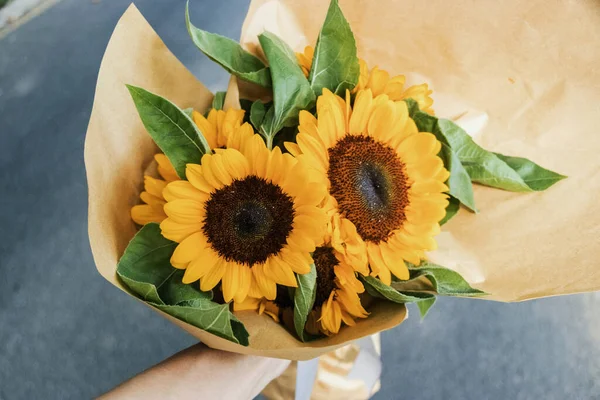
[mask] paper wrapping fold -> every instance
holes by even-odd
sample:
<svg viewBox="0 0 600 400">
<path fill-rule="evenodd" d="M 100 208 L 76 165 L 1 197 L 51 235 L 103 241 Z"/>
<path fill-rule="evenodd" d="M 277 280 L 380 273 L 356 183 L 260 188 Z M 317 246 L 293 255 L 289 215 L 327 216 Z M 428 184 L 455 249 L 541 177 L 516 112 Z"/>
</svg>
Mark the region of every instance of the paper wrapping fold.
<svg viewBox="0 0 600 400">
<path fill-rule="evenodd" d="M 600 155 L 600 135 L 598 131 L 600 106 L 600 2 L 590 0 L 556 2 L 513 0 L 494 2 L 404 0 L 394 1 L 340 0 L 340 5 L 354 32 L 359 54 L 371 67 L 377 65 L 393 74 L 407 73 L 410 84 L 422 83 L 415 74 L 425 77 L 434 90 L 436 115 L 455 119 L 474 109 L 481 110 L 479 123 L 489 118 L 488 125 L 475 140 L 485 148 L 503 154 L 527 157 L 545 167 L 570 176 L 545 192 L 521 194 L 475 186 L 475 199 L 480 212 L 476 215 L 463 210 L 445 226 L 438 238 L 439 250 L 429 255 L 431 260 L 458 271 L 474 286 L 491 294 L 488 300 L 517 301 L 540 297 L 600 290 Z M 307 44 L 314 45 L 329 2 L 320 0 L 253 0 L 242 30 L 241 42 L 249 51 L 258 51 L 256 35 L 267 29 L 280 36 L 298 52 Z M 254 95 L 244 84 L 241 97 Z"/>
<path fill-rule="evenodd" d="M 192 107 L 204 111 L 210 106 L 213 95 L 172 55 L 133 4 L 119 21 L 108 45 L 99 72 L 95 98 L 85 143 L 85 160 L 89 193 L 89 233 L 91 248 L 98 271 L 112 284 L 125 290 L 116 276 L 116 265 L 136 229 L 130 217 L 130 208 L 138 202 L 139 193 L 142 187 L 143 173 L 157 150 L 142 124 L 125 84 L 136 85 L 166 97 L 183 108 Z M 295 360 L 308 360 L 335 349 L 345 343 L 392 327 L 402 322 L 407 315 L 404 307 L 379 301 L 370 307 L 371 319 L 359 321 L 353 329 L 344 329 L 336 336 L 307 344 L 302 343 L 269 317 L 247 312 L 236 314 L 250 332 L 250 347 L 244 347 L 215 336 L 161 312 L 166 317 L 211 347 L 234 352 Z"/>
</svg>

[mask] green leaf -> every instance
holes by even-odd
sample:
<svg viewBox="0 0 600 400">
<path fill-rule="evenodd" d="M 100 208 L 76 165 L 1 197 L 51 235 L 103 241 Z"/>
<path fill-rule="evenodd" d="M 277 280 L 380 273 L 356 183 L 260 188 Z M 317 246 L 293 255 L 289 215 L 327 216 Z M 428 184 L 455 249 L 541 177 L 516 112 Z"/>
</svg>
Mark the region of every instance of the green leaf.
<svg viewBox="0 0 600 400">
<path fill-rule="evenodd" d="M 332 0 L 329 7 L 326 17 L 318 37 L 309 77 L 310 85 L 316 95 L 320 95 L 324 87 L 339 95 L 344 96 L 346 89 L 352 90 L 358 82 L 360 71 L 356 45 L 353 33 L 338 4 L 338 0 Z"/>
<path fill-rule="evenodd" d="M 442 143 L 442 148 L 439 154 L 443 161 L 446 168 L 451 173 L 446 183 L 449 188 L 449 194 L 460 201 L 464 205 L 472 211 L 477 212 L 475 204 L 471 179 L 454 151 L 446 144 Z"/>
<path fill-rule="evenodd" d="M 223 108 L 226 92 L 220 91 L 215 93 L 212 104 L 212 108 L 218 110 L 222 110 Z"/>
<path fill-rule="evenodd" d="M 282 40 L 270 32 L 265 32 L 258 37 L 269 63 L 273 87 L 273 106 L 264 117 L 268 117 L 272 108 L 272 120 L 267 119 L 267 124 L 262 123 L 268 146 L 271 149 L 274 136 L 282 128 L 297 125 L 299 112 L 313 107 L 315 100 L 315 95 L 297 62 L 296 56 L 290 47 Z"/>
<path fill-rule="evenodd" d="M 566 178 L 566 176 L 557 173 L 546 169 L 525 158 L 508 156 L 503 155 L 498 153 L 494 153 L 497 157 L 503 161 L 519 175 L 525 182 L 531 190 L 538 191 L 542 191 L 547 189 L 559 181 Z"/>
<path fill-rule="evenodd" d="M 415 113 L 419 111 L 419 107 L 417 102 L 411 98 L 406 98 L 408 99 L 404 99 L 404 100 L 407 105 L 408 111 L 411 118 L 415 115 Z"/>
<path fill-rule="evenodd" d="M 413 117 L 420 131 L 425 131 L 433 133 L 443 143 L 448 145 L 457 155 L 473 182 L 493 187 L 516 192 L 528 192 L 532 190 L 517 173 L 496 155 L 478 146 L 465 131 L 452 121 L 444 119 L 438 119 L 418 110 Z"/>
<path fill-rule="evenodd" d="M 181 281 L 185 272 L 186 271 L 177 269 L 170 267 L 175 270 L 168 280 L 163 285 L 158 288 L 158 294 L 164 303 L 170 305 L 180 305 L 189 304 L 191 301 L 199 299 L 206 299 L 211 300 L 213 296 L 212 291 L 205 292 L 199 291 L 199 284 L 185 284 Z"/>
<path fill-rule="evenodd" d="M 386 299 L 395 303 L 403 304 L 408 303 L 416 303 L 419 309 L 422 318 L 424 318 L 428 311 L 435 301 L 435 295 L 430 293 L 422 292 L 401 292 L 383 283 L 379 280 L 370 276 L 364 276 L 358 275 L 364 284 L 366 290 L 371 296 Z"/>
<path fill-rule="evenodd" d="M 420 132 L 429 132 L 435 134 L 438 139 L 443 143 L 449 145 L 449 144 L 445 137 L 438 132 L 436 132 L 437 126 L 438 118 L 423 112 L 418 109 L 418 103 L 415 102 L 411 105 L 410 101 L 414 101 L 411 99 L 404 100 L 409 107 L 409 115 L 410 113 L 410 107 L 413 107 L 413 111 L 411 117 L 414 121 L 417 127 Z"/>
<path fill-rule="evenodd" d="M 157 308 L 175 317 L 199 328 L 223 338 L 248 347 L 249 342 L 248 340 L 249 334 L 242 324 L 231 312 L 229 308 L 229 304 L 218 304 L 208 299 L 197 299 L 193 301 L 191 306 L 181 305 L 175 305 L 151 304 Z"/>
<path fill-rule="evenodd" d="M 457 272 L 435 264 L 427 262 L 423 262 L 419 267 L 409 264 L 410 276 L 411 280 L 422 276 L 426 277 L 431 283 L 437 294 L 448 296 L 458 296 L 467 297 L 484 295 L 487 293 L 471 287 L 467 281 Z"/>
<path fill-rule="evenodd" d="M 159 289 L 168 281 L 177 270 L 171 266 L 170 261 L 171 255 L 178 244 L 163 237 L 158 224 L 150 223 L 143 226 L 129 243 L 117 266 L 117 274 L 129 289 L 138 295 L 141 299 L 160 304 L 164 303 L 159 294 Z"/>
<path fill-rule="evenodd" d="M 365 288 L 369 294 L 375 297 L 383 298 L 399 304 L 418 302 L 429 299 L 435 295 L 428 293 L 416 292 L 408 294 L 398 291 L 390 286 L 386 285 L 377 278 L 370 276 L 359 276 L 365 285 Z"/>
<path fill-rule="evenodd" d="M 259 133 L 266 113 L 269 106 L 259 100 L 255 100 L 252 104 L 250 111 L 250 122 Z"/>
<path fill-rule="evenodd" d="M 419 310 L 421 318 L 422 321 L 426 316 L 431 308 L 434 304 L 436 300 L 436 297 L 432 297 L 430 298 L 416 303 L 416 304 Z"/>
<path fill-rule="evenodd" d="M 449 200 L 449 204 L 446 208 L 446 214 L 444 218 L 439 222 L 440 226 L 444 225 L 446 223 L 455 216 L 458 212 L 460 208 L 460 201 L 454 197 L 450 196 Z"/>
<path fill-rule="evenodd" d="M 242 48 L 240 44 L 229 38 L 215 34 L 207 32 L 196 27 L 190 22 L 189 13 L 189 1 L 186 5 L 186 25 L 190 36 L 196 46 L 207 56 L 213 61 L 217 63 L 230 73 L 242 79 L 259 85 L 265 87 L 271 87 L 271 78 L 269 74 L 269 70 L 262 61 Z"/>
<path fill-rule="evenodd" d="M 308 340 L 305 331 L 305 327 L 308 316 L 313 306 L 316 295 L 316 283 L 317 273 L 315 265 L 312 263 L 310 272 L 306 274 L 296 274 L 298 285 L 294 294 L 294 327 L 299 338 L 304 342 Z"/>
<path fill-rule="evenodd" d="M 169 159 L 181 179 L 186 179 L 185 170 L 187 163 L 199 163 L 202 155 L 211 151 L 208 143 L 190 117 L 181 109 L 166 99 L 138 87 L 126 85 L 133 99 L 141 119 L 147 131 L 158 146 Z"/>
</svg>

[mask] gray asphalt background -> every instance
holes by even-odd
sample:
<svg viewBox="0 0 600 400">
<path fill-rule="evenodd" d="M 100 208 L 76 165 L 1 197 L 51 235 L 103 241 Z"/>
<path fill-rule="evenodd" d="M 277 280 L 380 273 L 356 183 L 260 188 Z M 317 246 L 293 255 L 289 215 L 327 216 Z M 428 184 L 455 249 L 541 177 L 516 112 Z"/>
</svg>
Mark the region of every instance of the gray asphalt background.
<svg viewBox="0 0 600 400">
<path fill-rule="evenodd" d="M 84 137 L 92 104 L 97 71 L 112 29 L 129 3 L 124 0 L 100 1 L 64 0 L 0 40 L 0 399 L 80 399 L 95 396 L 193 343 L 194 339 L 155 313 L 105 282 L 95 270 L 87 238 L 87 195 L 83 157 Z M 414 309 L 409 322 L 383 334 L 383 364 L 382 388 L 375 399 L 600 399 L 600 295 L 587 294 L 512 304 L 460 299 L 441 299 L 424 322 L 420 322 Z M 137 5 L 174 54 L 212 90 L 225 89 L 228 75 L 195 49 L 185 32 L 183 1 L 137 1 Z M 195 25 L 237 39 L 248 4 L 246 0 L 210 1 L 195 0 L 190 4 Z"/>
</svg>

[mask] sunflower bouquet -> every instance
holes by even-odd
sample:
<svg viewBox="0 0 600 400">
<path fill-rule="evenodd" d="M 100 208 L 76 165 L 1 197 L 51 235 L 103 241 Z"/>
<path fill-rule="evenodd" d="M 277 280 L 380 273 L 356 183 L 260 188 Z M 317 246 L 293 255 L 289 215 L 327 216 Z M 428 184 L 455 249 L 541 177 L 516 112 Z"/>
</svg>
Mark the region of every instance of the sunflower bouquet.
<svg viewBox="0 0 600 400">
<path fill-rule="evenodd" d="M 527 193 L 542 192 L 565 177 L 524 158 L 492 152 L 481 147 L 455 120 L 436 117 L 432 91 L 427 83 L 407 84 L 407 78 L 373 66 L 377 59 L 363 59 L 356 38 L 337 1 L 331 1 L 313 42 L 293 33 L 303 23 L 278 2 L 253 2 L 240 43 L 197 28 L 186 7 L 186 24 L 190 37 L 199 50 L 232 75 L 227 92 L 210 93 L 167 50 L 134 7 L 126 13 L 115 30 L 104 58 L 86 145 L 86 162 L 90 192 L 90 237 L 98 268 L 107 279 L 157 310 L 212 347 L 238 352 L 293 359 L 310 359 L 350 341 L 395 326 L 406 318 L 405 303 L 415 303 L 423 318 L 439 296 L 481 297 L 509 301 L 551 294 L 517 283 L 517 293 L 507 283 L 487 286 L 478 263 L 483 254 L 466 250 L 459 225 L 448 224 L 460 211 L 471 224 L 484 215 L 491 204 L 479 204 L 484 211 L 478 214 L 473 183 L 514 193 L 521 209 L 528 207 Z M 91 149 L 101 147 L 119 162 L 119 168 L 106 168 Z M 291 43 L 269 30 L 270 23 L 289 39 Z M 118 127 L 119 134 L 105 135 Z M 293 16 L 288 25 L 280 20 Z"/>
</svg>

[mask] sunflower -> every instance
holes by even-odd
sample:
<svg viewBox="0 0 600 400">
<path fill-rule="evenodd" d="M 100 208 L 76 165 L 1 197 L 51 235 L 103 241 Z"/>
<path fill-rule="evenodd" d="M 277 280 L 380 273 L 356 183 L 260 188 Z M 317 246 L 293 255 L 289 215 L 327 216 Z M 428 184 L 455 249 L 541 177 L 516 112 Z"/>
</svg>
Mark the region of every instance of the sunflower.
<svg viewBox="0 0 600 400">
<path fill-rule="evenodd" d="M 413 120 L 409 118 L 405 102 L 394 102 L 385 94 L 373 97 L 371 90 L 358 91 L 352 108 L 348 91 L 344 100 L 325 89 L 317 101 L 317 118 L 305 111 L 301 112 L 297 144 L 286 143 L 286 148 L 304 162 L 311 165 L 327 188 L 332 199 L 325 200 L 333 221 L 330 225 L 330 235 L 336 248 L 347 262 L 368 260 L 371 275 L 377 276 L 386 284 L 391 284 L 391 273 L 400 279 L 409 279 L 409 273 L 405 261 L 418 265 L 427 251 L 435 249 L 437 245 L 433 238 L 440 230 L 439 222 L 445 215 L 445 209 L 448 204 L 445 181 L 450 176 L 438 154 L 442 146 L 432 133 L 419 132 Z"/>
<path fill-rule="evenodd" d="M 390 78 L 390 74 L 387 71 L 379 69 L 377 66 L 370 70 L 363 59 L 359 59 L 360 71 L 359 80 L 353 92 L 354 93 L 366 89 L 371 89 L 374 96 L 381 94 L 385 94 L 389 96 L 390 100 L 397 101 L 401 101 L 410 97 L 417 102 L 421 111 L 434 115 L 434 110 L 432 109 L 433 101 L 431 97 L 432 92 L 426 83 L 411 86 L 405 89 L 405 76 L 399 75 Z M 309 75 L 314 54 L 314 48 L 307 45 L 303 53 L 296 53 L 297 59 L 306 77 L 310 76 Z"/>
<path fill-rule="evenodd" d="M 220 282 L 225 301 L 243 301 L 250 292 L 255 297 L 276 298 L 276 284 L 295 287 L 297 283 L 294 273 L 304 274 L 310 271 L 310 265 L 313 261 L 310 254 L 322 241 L 327 225 L 325 212 L 318 207 L 327 193 L 323 182 L 315 182 L 307 166 L 287 153 L 283 155 L 279 147 L 269 151 L 259 135 L 251 135 L 241 142 L 242 134 L 227 140 L 232 143 L 237 140 L 240 148 L 217 149 L 216 153 L 202 156 L 201 165 L 187 164 L 186 180 L 171 182 L 163 191 L 166 202 L 164 209 L 168 217 L 160 225 L 164 237 L 179 243 L 171 258 L 172 266 L 186 270 L 182 282 L 191 283 L 200 280 L 201 291 L 211 290 Z"/>
<path fill-rule="evenodd" d="M 152 222 L 161 223 L 167 216 L 163 209 L 165 202 L 162 192 L 165 187 L 168 183 L 179 179 L 175 170 L 167 157 L 163 154 L 156 154 L 154 157 L 158 165 L 157 169 L 159 174 L 163 179 L 154 178 L 148 175 L 144 176 L 144 190 L 140 195 L 141 200 L 146 204 L 137 205 L 131 208 L 131 217 L 137 224 L 142 225 Z"/>
<path fill-rule="evenodd" d="M 342 323 L 353 327 L 356 318 L 366 318 L 368 314 L 361 304 L 359 294 L 364 292 L 364 285 L 357 279 L 353 268 L 344 262 L 340 254 L 330 246 L 321 246 L 316 248 L 312 255 L 317 272 L 315 300 L 307 321 L 306 330 L 310 333 L 315 334 L 321 332 L 327 335 L 338 333 Z M 286 311 L 289 317 L 293 312 L 294 303 L 285 287 L 278 286 L 276 299 L 272 301 L 264 298 L 255 298 L 248 296 L 242 303 L 234 302 L 234 311 L 251 310 L 269 315 L 276 321 L 285 320 Z"/>
</svg>

